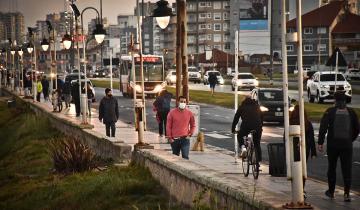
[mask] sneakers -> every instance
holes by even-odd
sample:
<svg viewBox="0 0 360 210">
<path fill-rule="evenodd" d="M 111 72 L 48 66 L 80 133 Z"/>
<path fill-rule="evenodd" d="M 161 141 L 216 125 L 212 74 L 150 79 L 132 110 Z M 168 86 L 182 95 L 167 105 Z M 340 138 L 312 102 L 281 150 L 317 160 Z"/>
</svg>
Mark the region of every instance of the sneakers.
<svg viewBox="0 0 360 210">
<path fill-rule="evenodd" d="M 349 194 L 350 193 L 345 193 L 344 196 L 344 202 L 351 202 L 351 198 Z"/>
<path fill-rule="evenodd" d="M 241 146 L 240 157 L 242 158 L 246 158 L 246 153 L 247 151 L 245 146 L 243 145 Z"/>
<path fill-rule="evenodd" d="M 330 192 L 328 189 L 325 193 L 325 195 L 329 198 L 333 200 L 334 198 L 334 193 L 330 193 Z"/>
</svg>

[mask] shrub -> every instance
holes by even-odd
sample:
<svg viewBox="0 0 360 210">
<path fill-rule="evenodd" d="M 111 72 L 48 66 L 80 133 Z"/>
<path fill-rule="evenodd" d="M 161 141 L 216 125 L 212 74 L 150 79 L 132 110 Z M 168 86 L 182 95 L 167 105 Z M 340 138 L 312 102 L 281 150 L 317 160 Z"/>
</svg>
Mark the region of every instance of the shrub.
<svg viewBox="0 0 360 210">
<path fill-rule="evenodd" d="M 58 139 L 50 141 L 50 152 L 53 160 L 54 168 L 57 172 L 66 174 L 71 173 L 78 172 L 82 172 L 94 169 L 96 166 L 96 158 L 94 152 L 87 146 L 78 140 L 71 138 L 61 138 L 63 139 Z"/>
</svg>

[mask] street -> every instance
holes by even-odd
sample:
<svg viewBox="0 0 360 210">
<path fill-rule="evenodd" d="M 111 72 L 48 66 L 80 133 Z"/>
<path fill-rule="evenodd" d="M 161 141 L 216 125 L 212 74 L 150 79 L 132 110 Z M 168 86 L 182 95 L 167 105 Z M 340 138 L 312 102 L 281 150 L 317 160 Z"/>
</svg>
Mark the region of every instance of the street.
<svg viewBox="0 0 360 210">
<path fill-rule="evenodd" d="M 229 150 L 234 152 L 234 138 L 230 131 L 234 112 L 233 110 L 211 105 L 201 104 L 200 123 L 201 121 L 200 129 L 205 135 L 205 140 L 207 144 Z M 266 162 L 268 159 L 267 145 L 270 143 L 275 143 L 282 142 L 283 134 L 283 127 L 277 124 L 265 124 L 263 128 L 262 141 L 261 143 L 263 158 Z M 318 157 L 315 159 L 310 159 L 308 162 L 308 172 L 309 176 L 323 181 L 327 181 L 327 159 L 325 155 L 318 153 Z M 133 101 L 130 99 L 122 97 L 120 92 L 114 89 L 114 95 L 118 98 L 120 114 L 120 119 L 131 124 L 134 118 L 133 109 Z M 356 191 L 360 191 L 360 176 L 356 175 L 360 173 L 360 138 L 358 138 L 354 144 L 353 161 L 353 176 L 352 189 Z M 157 123 L 155 118 L 155 114 L 152 110 L 153 99 L 146 101 L 147 123 L 147 129 L 156 133 L 158 129 Z M 104 88 L 95 88 L 97 101 L 98 103 L 104 94 Z M 342 177 L 340 171 L 340 164 L 338 168 L 337 184 L 342 186 Z M 314 124 L 316 137 L 317 136 L 319 124 Z M 206 87 L 203 85 L 191 85 L 191 89 L 195 86 Z"/>
</svg>

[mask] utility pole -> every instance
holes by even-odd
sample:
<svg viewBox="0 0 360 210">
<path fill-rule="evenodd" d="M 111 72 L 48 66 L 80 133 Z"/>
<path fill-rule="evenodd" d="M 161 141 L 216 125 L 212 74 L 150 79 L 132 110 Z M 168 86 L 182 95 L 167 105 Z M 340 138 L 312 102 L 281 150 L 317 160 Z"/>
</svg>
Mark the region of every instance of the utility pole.
<svg viewBox="0 0 360 210">
<path fill-rule="evenodd" d="M 271 3 L 271 9 L 270 26 L 270 69 L 269 73 L 268 77 L 269 76 L 270 83 L 272 86 L 272 81 L 273 67 L 274 69 L 273 62 L 273 32 L 274 32 L 273 27 L 274 8 L 273 6 L 274 0 L 272 0 Z"/>
<path fill-rule="evenodd" d="M 235 32 L 235 73 L 234 78 L 236 78 L 235 86 L 235 90 L 234 94 L 235 98 L 234 103 L 234 111 L 236 114 L 236 112 L 238 108 L 238 85 L 237 81 L 238 77 L 238 62 L 239 56 L 238 58 L 239 46 L 239 32 L 237 29 Z M 234 135 L 235 155 L 235 163 L 237 163 L 238 153 L 238 143 L 237 134 Z M 236 130 L 238 130 L 238 126 L 236 126 Z"/>
<path fill-rule="evenodd" d="M 180 8 L 179 15 L 181 16 L 181 20 L 180 24 L 181 28 L 180 27 L 181 33 L 181 52 L 182 72 L 182 78 L 183 92 L 183 96 L 187 98 L 186 99 L 187 103 L 189 103 L 189 96 L 188 77 L 188 65 L 187 46 L 187 22 L 186 5 L 185 1 L 180 1 L 179 4 Z"/>
<path fill-rule="evenodd" d="M 72 41 L 70 51 L 70 72 L 74 67 L 75 69 L 75 57 L 74 46 L 75 48 L 74 41 L 74 18 L 73 11 L 71 15 L 70 26 L 70 35 L 72 39 Z M 71 0 L 71 4 L 74 4 L 74 0 Z M 79 70 L 80 72 L 80 69 Z"/>
<path fill-rule="evenodd" d="M 178 106 L 178 99 L 180 95 L 181 85 L 182 66 L 181 53 L 181 47 L 182 45 L 181 40 L 182 42 L 181 35 L 181 23 L 183 19 L 183 18 L 180 14 L 181 7 L 180 2 L 183 0 L 177 0 L 176 3 L 177 18 L 176 42 L 176 106 Z"/>
</svg>

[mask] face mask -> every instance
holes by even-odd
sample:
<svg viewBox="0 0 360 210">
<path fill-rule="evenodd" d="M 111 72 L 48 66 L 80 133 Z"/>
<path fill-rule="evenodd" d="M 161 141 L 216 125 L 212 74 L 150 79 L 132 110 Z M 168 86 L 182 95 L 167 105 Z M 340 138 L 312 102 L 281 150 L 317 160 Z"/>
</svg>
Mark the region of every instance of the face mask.
<svg viewBox="0 0 360 210">
<path fill-rule="evenodd" d="M 185 110 L 186 104 L 186 103 L 179 103 L 179 109 L 183 110 L 184 108 Z"/>
</svg>

